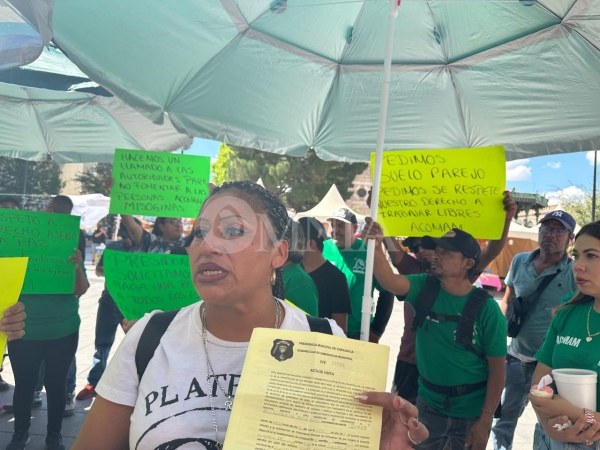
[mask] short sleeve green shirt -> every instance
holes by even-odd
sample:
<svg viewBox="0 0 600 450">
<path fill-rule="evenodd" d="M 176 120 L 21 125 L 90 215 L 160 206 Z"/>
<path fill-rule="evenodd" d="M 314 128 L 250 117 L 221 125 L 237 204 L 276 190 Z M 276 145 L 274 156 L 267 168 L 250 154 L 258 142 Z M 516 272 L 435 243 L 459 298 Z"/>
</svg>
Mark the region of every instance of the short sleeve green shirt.
<svg viewBox="0 0 600 450">
<path fill-rule="evenodd" d="M 419 373 L 429 382 L 443 386 L 452 386 L 478 383 L 488 379 L 488 366 L 487 362 L 455 342 L 456 321 L 438 321 L 427 318 L 416 333 L 416 356 Z M 488 357 L 503 357 L 506 353 L 506 320 L 495 300 L 489 296 L 474 325 L 473 345 Z M 420 382 L 418 394 L 425 403 L 451 417 L 464 418 L 479 418 L 486 391 L 484 388 L 463 396 L 450 398 L 450 410 L 444 406 L 445 396 L 429 389 Z M 455 296 L 441 289 L 432 309 L 434 313 L 450 315 L 460 315 L 469 295 Z M 408 275 L 410 289 L 404 300 L 414 307 L 418 296 L 425 284 L 426 274 Z"/>
<path fill-rule="evenodd" d="M 537 360 L 554 369 L 563 368 L 573 368 L 586 369 L 596 371 L 600 376 L 600 335 L 595 336 L 588 343 L 586 339 L 587 335 L 586 328 L 589 312 L 589 327 L 592 334 L 600 331 L 600 314 L 591 308 L 593 302 L 586 302 L 559 310 L 553 319 L 547 333 L 543 344 L 535 356 Z M 600 406 L 600 390 L 597 390 L 596 404 Z"/>
<path fill-rule="evenodd" d="M 80 322 L 80 317 L 78 312 L 79 304 L 79 300 L 77 296 L 73 294 L 23 294 L 18 298 L 25 306 L 26 317 L 25 322 L 25 336 L 21 339 L 28 340 L 43 340 L 58 339 L 74 333 L 79 330 Z"/>
</svg>

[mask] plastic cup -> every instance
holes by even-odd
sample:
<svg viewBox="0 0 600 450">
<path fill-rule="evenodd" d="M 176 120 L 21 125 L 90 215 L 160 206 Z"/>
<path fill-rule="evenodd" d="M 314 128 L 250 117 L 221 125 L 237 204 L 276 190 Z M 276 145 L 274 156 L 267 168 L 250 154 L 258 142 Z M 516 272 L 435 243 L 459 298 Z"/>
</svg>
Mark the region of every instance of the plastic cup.
<svg viewBox="0 0 600 450">
<path fill-rule="evenodd" d="M 571 368 L 552 369 L 552 375 L 557 388 L 558 394 L 565 398 L 573 404 L 581 408 L 587 408 L 596 411 L 597 372 L 591 370 Z"/>
</svg>

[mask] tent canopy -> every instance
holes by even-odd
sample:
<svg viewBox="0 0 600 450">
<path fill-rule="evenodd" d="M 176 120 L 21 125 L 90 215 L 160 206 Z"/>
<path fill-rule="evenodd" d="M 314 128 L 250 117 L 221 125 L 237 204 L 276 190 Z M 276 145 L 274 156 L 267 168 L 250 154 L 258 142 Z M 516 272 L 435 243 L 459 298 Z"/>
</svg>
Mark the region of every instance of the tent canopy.
<svg viewBox="0 0 600 450">
<path fill-rule="evenodd" d="M 115 148 L 123 148 L 161 150 L 176 150 L 189 147 L 191 140 L 189 136 L 179 133 L 168 121 L 161 125 L 155 124 L 138 112 L 115 97 L 106 97 L 77 92 L 68 92 L 24 87 L 0 82 L 0 156 L 4 156 L 34 160 L 45 159 L 50 156 L 56 163 L 85 162 L 112 162 Z"/>
<path fill-rule="evenodd" d="M 325 3 L 313 0 L 180 0 L 176 7 L 163 0 L 129 1 L 55 0 L 51 18 L 54 40 L 80 68 L 94 80 L 159 124 L 168 117 L 177 128 L 193 136 L 210 138 L 241 146 L 300 156 L 312 147 L 324 159 L 365 161 L 374 148 L 377 134 L 386 32 L 388 1 L 346 0 Z M 402 0 L 394 36 L 388 122 L 384 149 L 460 148 L 505 144 L 508 160 L 547 154 L 600 148 L 600 2 L 593 0 Z"/>
<path fill-rule="evenodd" d="M 307 211 L 297 213 L 294 218 L 297 219 L 304 217 L 313 217 L 322 222 L 326 221 L 328 217 L 332 215 L 334 211 L 340 208 L 346 208 L 354 213 L 359 221 L 364 219 L 364 216 L 356 212 L 349 208 L 340 193 L 335 184 L 332 184 L 329 190 L 317 205 L 311 209 Z"/>
<path fill-rule="evenodd" d="M 9 69 L 27 64 L 35 60 L 40 54 L 44 46 L 50 41 L 52 34 L 50 19 L 54 0 L 0 0 L 0 70 Z M 13 3 L 19 8 L 14 8 Z"/>
<path fill-rule="evenodd" d="M 539 229 L 537 227 L 529 228 L 531 227 L 526 227 L 513 220 L 510 225 L 508 237 L 511 238 L 525 239 L 530 240 L 537 243 L 538 237 L 538 233 Z"/>
</svg>

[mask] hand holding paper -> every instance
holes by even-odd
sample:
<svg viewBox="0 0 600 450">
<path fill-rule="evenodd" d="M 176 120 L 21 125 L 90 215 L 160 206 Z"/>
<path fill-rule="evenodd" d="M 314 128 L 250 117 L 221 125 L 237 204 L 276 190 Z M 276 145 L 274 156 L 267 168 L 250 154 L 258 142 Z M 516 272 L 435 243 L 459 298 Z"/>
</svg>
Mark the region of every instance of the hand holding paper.
<svg viewBox="0 0 600 450">
<path fill-rule="evenodd" d="M 24 303 L 18 302 L 5 310 L 0 316 L 0 332 L 5 333 L 7 336 L 9 341 L 21 338 L 25 335 L 24 326 L 24 321 L 26 317 Z"/>
<path fill-rule="evenodd" d="M 385 392 L 367 392 L 357 397 L 361 403 L 383 407 L 383 415 L 380 445 L 380 450 L 400 450 L 411 449 L 415 445 L 426 440 L 429 435 L 427 428 L 418 421 L 418 411 L 416 406 L 396 395 Z"/>
<path fill-rule="evenodd" d="M 254 449 L 287 448 L 293 448 L 311 448 L 315 442 L 330 450 L 351 448 L 369 450 L 380 449 L 382 409 L 371 405 L 385 407 L 387 446 L 406 441 L 406 437 L 398 441 L 396 434 L 399 430 L 390 422 L 400 418 L 404 411 L 407 420 L 411 413 L 406 411 L 383 392 L 368 394 L 366 401 L 371 403 L 358 403 L 356 396 L 367 391 L 385 391 L 389 347 L 317 333 L 256 328 L 253 332 L 239 385 L 237 390 L 224 448 L 229 449 L 250 448 Z M 413 438 L 418 439 L 418 432 Z"/>
<path fill-rule="evenodd" d="M 0 297 L 0 312 L 2 312 L 2 319 L 0 323 L 0 361 L 4 353 L 4 349 L 8 338 L 13 339 L 18 338 L 23 336 L 23 323 L 25 316 L 22 304 L 16 304 L 22 289 L 28 262 L 28 257 L 18 257 L 14 258 L 0 258 L 0 286 L 2 286 L 2 294 Z"/>
</svg>

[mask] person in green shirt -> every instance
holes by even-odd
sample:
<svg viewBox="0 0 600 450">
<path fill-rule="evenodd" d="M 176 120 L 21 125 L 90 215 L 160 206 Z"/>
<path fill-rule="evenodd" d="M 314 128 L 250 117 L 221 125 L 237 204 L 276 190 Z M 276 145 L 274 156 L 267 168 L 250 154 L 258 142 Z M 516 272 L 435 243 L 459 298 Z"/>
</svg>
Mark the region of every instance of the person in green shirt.
<svg viewBox="0 0 600 450">
<path fill-rule="evenodd" d="M 507 330 L 506 321 L 496 301 L 488 296 L 474 321 L 472 346 L 477 352 L 468 349 L 457 343 L 455 337 L 458 321 L 445 318 L 461 316 L 466 303 L 474 289 L 470 277 L 476 269 L 481 255 L 479 244 L 468 232 L 454 228 L 440 238 L 426 236 L 421 239 L 421 247 L 435 251 L 431 259 L 430 273 L 439 280 L 439 291 L 430 312 L 416 331 L 416 360 L 420 376 L 417 403 L 421 420 L 430 431 L 430 437 L 419 449 L 461 448 L 468 447 L 478 450 L 485 450 L 491 428 L 493 416 L 500 399 L 504 383 Z M 414 308 L 425 285 L 427 274 L 420 274 L 404 276 L 393 272 L 382 247 L 383 236 L 375 236 L 369 232 L 371 220 L 367 219 L 366 238 L 377 238 L 378 244 L 375 251 L 374 272 L 377 279 L 384 288 L 401 297 Z"/>
<path fill-rule="evenodd" d="M 48 404 L 48 418 L 46 442 L 46 450 L 64 450 L 61 433 L 62 422 L 67 396 L 67 373 L 76 352 L 78 342 L 80 319 L 78 312 L 78 298 L 86 292 L 89 287 L 80 250 L 76 249 L 71 259 L 75 273 L 75 280 L 72 294 L 22 294 L 19 299 L 25 306 L 27 317 L 25 321 L 26 335 L 21 339 L 8 343 L 8 350 L 15 379 L 15 389 L 13 397 L 14 431 L 12 438 L 5 450 L 22 450 L 29 440 L 29 433 L 32 399 L 42 363 L 45 365 L 44 384 L 46 388 Z M 55 196 L 46 209 L 51 212 L 69 214 L 73 206 L 71 200 L 65 196 Z"/>
<path fill-rule="evenodd" d="M 576 236 L 572 255 L 574 259 L 573 270 L 578 290 L 571 299 L 559 306 L 548 330 L 543 344 L 534 357 L 539 361 L 532 377 L 532 387 L 536 387 L 542 377 L 551 374 L 553 369 L 566 368 L 574 368 L 592 370 L 600 374 L 600 220 L 583 226 Z M 558 393 L 551 398 L 543 398 L 529 394 L 529 398 L 540 422 L 536 426 L 534 444 L 535 450 L 587 449 L 600 447 L 600 414 L 597 410 L 600 405 L 600 390 L 596 389 L 596 410 L 585 409 L 575 405 Z"/>
<path fill-rule="evenodd" d="M 354 339 L 360 339 L 362 316 L 362 308 L 366 263 L 366 246 L 360 238 L 356 237 L 357 227 L 357 219 L 355 214 L 346 208 L 340 208 L 334 212 L 332 216 L 327 219 L 331 224 L 331 238 L 323 242 L 323 257 L 329 261 L 343 273 L 346 278 L 350 295 L 351 305 L 351 311 L 348 318 L 347 331 L 347 336 Z M 394 298 L 392 294 L 382 289 L 378 284 L 374 283 L 379 293 L 375 315 L 372 319 L 370 330 L 369 341 L 378 342 L 385 329 L 393 308 Z"/>
<path fill-rule="evenodd" d="M 291 302 L 306 313 L 313 316 L 317 317 L 319 312 L 319 300 L 317 288 L 314 282 L 310 276 L 301 265 L 306 247 L 306 240 L 303 232 L 295 221 L 291 221 L 291 229 L 287 239 L 289 247 L 287 260 L 283 267 L 283 286 L 285 299 Z"/>
</svg>

